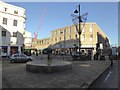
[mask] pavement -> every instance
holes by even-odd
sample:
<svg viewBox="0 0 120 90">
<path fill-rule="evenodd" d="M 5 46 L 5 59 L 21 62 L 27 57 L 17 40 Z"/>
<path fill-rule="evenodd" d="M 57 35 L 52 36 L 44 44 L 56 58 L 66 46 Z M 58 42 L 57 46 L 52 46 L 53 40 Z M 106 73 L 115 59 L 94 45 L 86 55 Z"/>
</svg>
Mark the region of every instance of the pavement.
<svg viewBox="0 0 120 90">
<path fill-rule="evenodd" d="M 93 82 L 110 66 L 110 60 L 106 59 L 108 60 L 102 61 L 98 60 L 76 61 L 69 61 L 72 62 L 72 70 L 64 71 L 65 72 L 49 73 L 37 73 L 27 72 L 26 69 L 26 64 L 24 63 L 14 63 L 10 64 L 8 60 L 4 60 L 2 64 L 2 80 L 3 84 L 2 87 L 5 88 L 85 88 L 85 89 L 89 87 L 92 83 Z M 41 60 L 40 57 L 36 57 L 35 59 L 37 60 Z M 58 60 L 62 59 L 66 60 L 65 58 L 61 58 Z M 66 59 L 69 60 L 69 58 Z M 42 60 L 44 60 L 43 58 Z"/>
<path fill-rule="evenodd" d="M 0 58 L 0 88 L 2 88 L 2 62 Z"/>
<path fill-rule="evenodd" d="M 103 88 L 112 89 L 110 88 L 115 89 L 117 89 L 118 90 L 118 89 L 120 86 L 119 87 L 120 83 L 119 85 L 119 79 L 120 71 L 118 69 L 120 65 L 120 61 L 119 60 L 115 60 L 113 66 L 108 68 L 100 77 L 91 84 L 89 88 Z"/>
</svg>

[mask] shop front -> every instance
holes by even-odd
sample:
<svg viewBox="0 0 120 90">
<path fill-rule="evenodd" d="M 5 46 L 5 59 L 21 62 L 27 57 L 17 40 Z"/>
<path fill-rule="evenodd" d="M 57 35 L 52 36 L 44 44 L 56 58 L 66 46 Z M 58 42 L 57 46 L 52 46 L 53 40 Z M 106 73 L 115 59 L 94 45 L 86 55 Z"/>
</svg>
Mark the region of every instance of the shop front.
<svg viewBox="0 0 120 90">
<path fill-rule="evenodd" d="M 18 46 L 11 46 L 10 49 L 10 54 L 13 54 L 18 53 Z"/>
</svg>

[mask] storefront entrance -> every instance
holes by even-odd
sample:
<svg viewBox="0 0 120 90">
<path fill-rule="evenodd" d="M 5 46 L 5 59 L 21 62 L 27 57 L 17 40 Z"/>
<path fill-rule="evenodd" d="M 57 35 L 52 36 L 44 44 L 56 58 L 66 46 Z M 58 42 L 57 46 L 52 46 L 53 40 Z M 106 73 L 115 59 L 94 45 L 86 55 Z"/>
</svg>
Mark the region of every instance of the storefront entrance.
<svg viewBox="0 0 120 90">
<path fill-rule="evenodd" d="M 18 47 L 16 46 L 11 46 L 10 49 L 10 53 L 11 55 L 17 53 L 18 53 Z"/>
</svg>

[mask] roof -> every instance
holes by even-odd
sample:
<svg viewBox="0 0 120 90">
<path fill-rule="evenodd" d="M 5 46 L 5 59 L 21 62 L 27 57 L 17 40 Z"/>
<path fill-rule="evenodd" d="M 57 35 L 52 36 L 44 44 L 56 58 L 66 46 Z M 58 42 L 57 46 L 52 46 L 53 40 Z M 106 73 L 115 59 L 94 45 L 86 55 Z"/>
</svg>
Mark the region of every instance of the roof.
<svg viewBox="0 0 120 90">
<path fill-rule="evenodd" d="M 2 1 L 0 1 L 0 4 L 10 7 L 17 9 L 20 9 L 25 11 L 25 8 L 14 5 L 7 3 L 6 3 Z"/>
</svg>

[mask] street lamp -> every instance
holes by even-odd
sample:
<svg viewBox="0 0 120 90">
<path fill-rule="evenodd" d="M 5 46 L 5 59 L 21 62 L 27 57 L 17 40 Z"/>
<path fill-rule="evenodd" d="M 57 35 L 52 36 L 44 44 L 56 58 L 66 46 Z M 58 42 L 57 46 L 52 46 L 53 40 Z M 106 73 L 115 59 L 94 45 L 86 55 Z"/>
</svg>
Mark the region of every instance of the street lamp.
<svg viewBox="0 0 120 90">
<path fill-rule="evenodd" d="M 60 48 L 60 53 L 61 55 L 62 44 L 61 43 L 59 44 Z"/>
<path fill-rule="evenodd" d="M 64 35 L 64 42 L 63 40 L 64 45 L 63 49 L 64 51 L 63 56 L 63 60 L 64 60 L 65 48 L 65 39 L 66 31 L 65 30 L 60 32 L 60 33 Z M 62 46 L 62 45 L 61 44 L 61 46 Z"/>
<path fill-rule="evenodd" d="M 78 10 L 77 8 L 74 12 L 76 14 L 71 14 L 71 15 L 73 19 L 72 20 L 74 23 L 76 27 L 76 29 L 79 35 L 79 41 L 78 39 L 79 43 L 78 42 L 79 48 L 78 46 L 79 49 L 79 60 L 80 58 L 80 50 L 81 46 L 80 48 L 81 44 L 80 41 L 81 43 L 80 39 L 81 33 L 87 19 L 87 17 L 85 17 L 89 14 L 87 13 L 86 13 L 82 15 L 80 15 L 80 3 L 78 6 Z M 84 23 L 82 29 L 81 26 L 81 22 L 83 22 Z M 79 25 L 79 28 L 76 26 Z M 79 15 L 74 15 L 77 14 Z M 77 21 L 77 22 L 76 23 L 76 21 Z"/>
<path fill-rule="evenodd" d="M 64 35 L 64 42 L 63 40 L 64 46 L 64 54 L 65 52 L 65 46 L 66 48 L 65 44 L 65 40 L 66 38 L 65 37 L 66 33 L 65 29 L 64 31 L 60 31 L 62 32 L 60 33 Z"/>
<path fill-rule="evenodd" d="M 81 29 L 80 25 L 82 21 L 81 19 L 80 12 L 80 5 L 79 3 L 78 10 L 76 9 L 74 13 L 79 13 L 79 18 L 78 16 L 79 22 L 79 28 L 78 32 L 79 36 L 79 45 L 78 43 L 79 47 L 79 60 L 80 58 L 80 41 Z"/>
</svg>

